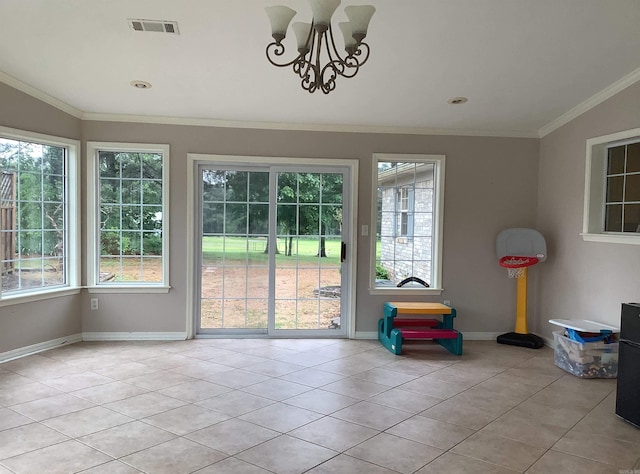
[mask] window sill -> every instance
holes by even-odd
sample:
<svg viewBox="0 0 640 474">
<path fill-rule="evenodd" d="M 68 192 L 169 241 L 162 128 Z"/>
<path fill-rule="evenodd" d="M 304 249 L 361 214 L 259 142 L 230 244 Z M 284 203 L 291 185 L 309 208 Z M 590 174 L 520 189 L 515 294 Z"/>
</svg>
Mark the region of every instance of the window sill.
<svg viewBox="0 0 640 474">
<path fill-rule="evenodd" d="M 172 287 L 168 286 L 135 286 L 115 285 L 103 286 L 95 286 L 87 287 L 88 293 L 128 293 L 135 294 L 168 293 Z"/>
<path fill-rule="evenodd" d="M 640 234 L 627 235 L 619 234 L 603 234 L 583 233 L 579 235 L 581 235 L 584 241 L 623 244 L 640 245 Z"/>
<path fill-rule="evenodd" d="M 404 288 L 393 287 L 389 288 L 369 288 L 369 293 L 372 295 L 440 295 L 444 290 L 440 288 Z"/>
<path fill-rule="evenodd" d="M 60 297 L 78 294 L 82 291 L 78 287 L 72 288 L 64 287 L 66 288 L 61 288 L 41 291 L 37 293 L 26 293 L 4 296 L 0 300 L 0 307 L 18 304 L 40 301 Z"/>
</svg>

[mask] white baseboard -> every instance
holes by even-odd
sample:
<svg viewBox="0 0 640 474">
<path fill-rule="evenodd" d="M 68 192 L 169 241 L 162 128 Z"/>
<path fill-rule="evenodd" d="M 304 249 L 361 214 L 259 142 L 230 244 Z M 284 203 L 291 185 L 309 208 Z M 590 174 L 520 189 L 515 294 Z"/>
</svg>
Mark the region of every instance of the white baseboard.
<svg viewBox="0 0 640 474">
<path fill-rule="evenodd" d="M 185 332 L 82 332 L 82 340 L 87 341 L 141 341 L 146 340 L 171 341 L 186 340 L 187 336 Z"/>
<path fill-rule="evenodd" d="M 9 351 L 0 353 L 0 363 L 5 362 L 52 349 L 62 346 L 79 342 L 83 340 L 82 334 L 74 334 L 67 336 L 23 347 Z"/>
</svg>

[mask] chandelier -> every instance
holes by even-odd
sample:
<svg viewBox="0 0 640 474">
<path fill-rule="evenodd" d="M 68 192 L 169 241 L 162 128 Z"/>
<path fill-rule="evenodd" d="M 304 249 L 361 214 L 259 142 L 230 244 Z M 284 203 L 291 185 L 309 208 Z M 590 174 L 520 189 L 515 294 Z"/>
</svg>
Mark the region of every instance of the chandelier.
<svg viewBox="0 0 640 474">
<path fill-rule="evenodd" d="M 291 25 L 297 40 L 298 56 L 288 62 L 277 61 L 286 52 L 283 43 L 289 24 L 297 12 L 287 6 L 273 6 L 265 8 L 271 23 L 273 42 L 266 47 L 266 57 L 274 66 L 283 67 L 292 66 L 293 70 L 301 79 L 301 87 L 311 93 L 321 90 L 326 95 L 336 88 L 336 80 L 339 76 L 347 78 L 354 77 L 369 58 L 370 48 L 363 40 L 366 36 L 369 23 L 375 11 L 372 5 L 346 6 L 344 11 L 349 21 L 338 23 L 344 38 L 344 53 L 340 55 L 335 41 L 331 21 L 331 17 L 341 2 L 337 0 L 309 0 L 313 15 L 312 23 L 295 22 Z"/>
</svg>

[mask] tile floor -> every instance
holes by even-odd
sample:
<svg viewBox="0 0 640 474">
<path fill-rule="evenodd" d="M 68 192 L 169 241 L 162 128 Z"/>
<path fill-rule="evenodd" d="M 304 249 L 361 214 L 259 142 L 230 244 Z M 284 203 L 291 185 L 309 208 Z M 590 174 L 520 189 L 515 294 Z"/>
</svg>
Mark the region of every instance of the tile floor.
<svg viewBox="0 0 640 474">
<path fill-rule="evenodd" d="M 615 417 L 615 380 L 581 380 L 555 367 L 551 349 L 532 350 L 482 341 L 465 341 L 465 354 L 456 358 L 436 344 L 405 345 L 403 356 L 393 356 L 376 341 L 239 339 L 197 339 L 192 341 L 80 343 L 0 364 L 0 473 L 200 473 L 451 473 L 620 473 L 640 469 L 640 431 Z"/>
</svg>

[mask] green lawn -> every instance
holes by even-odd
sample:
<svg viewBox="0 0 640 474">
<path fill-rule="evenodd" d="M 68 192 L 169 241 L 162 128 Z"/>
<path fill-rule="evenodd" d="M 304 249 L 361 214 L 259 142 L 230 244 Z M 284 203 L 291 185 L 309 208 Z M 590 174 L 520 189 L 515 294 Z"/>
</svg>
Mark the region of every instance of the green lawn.
<svg viewBox="0 0 640 474">
<path fill-rule="evenodd" d="M 209 262 L 221 259 L 223 254 L 227 260 L 244 260 L 249 259 L 252 263 L 265 264 L 268 258 L 265 249 L 267 242 L 266 238 L 218 237 L 204 236 L 202 242 L 203 262 Z M 289 260 L 295 259 L 301 263 L 310 263 L 317 262 L 318 258 L 319 242 L 316 238 L 293 238 L 293 248 L 291 256 L 285 256 L 285 239 L 281 237 L 278 241 L 278 252 L 276 259 L 278 263 L 285 263 Z M 327 257 L 322 259 L 323 265 L 330 264 L 339 264 L 341 241 L 327 238 L 325 245 Z"/>
</svg>

